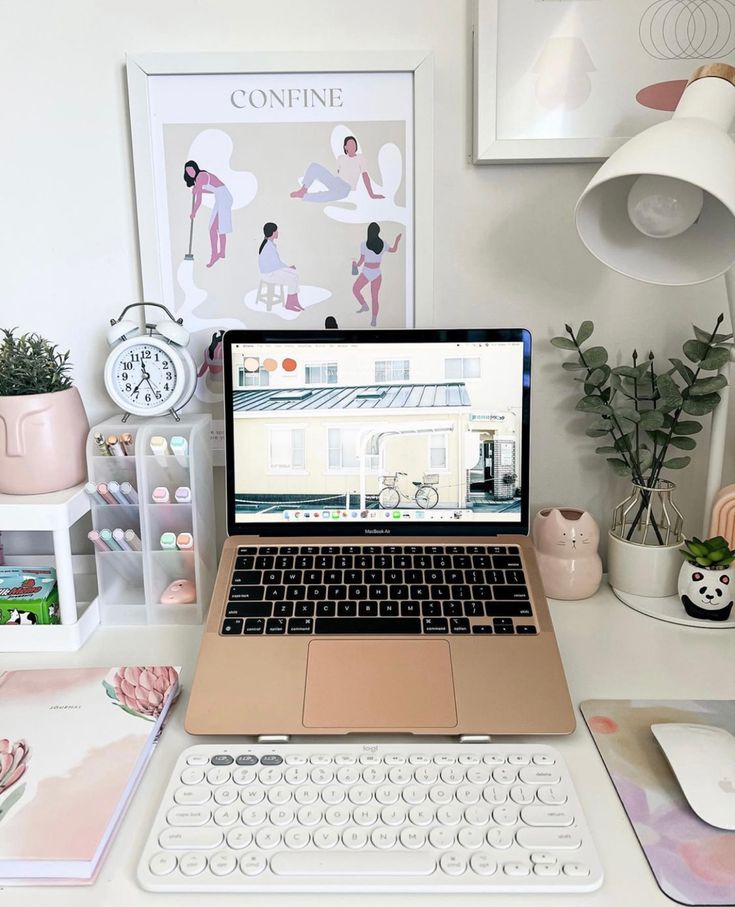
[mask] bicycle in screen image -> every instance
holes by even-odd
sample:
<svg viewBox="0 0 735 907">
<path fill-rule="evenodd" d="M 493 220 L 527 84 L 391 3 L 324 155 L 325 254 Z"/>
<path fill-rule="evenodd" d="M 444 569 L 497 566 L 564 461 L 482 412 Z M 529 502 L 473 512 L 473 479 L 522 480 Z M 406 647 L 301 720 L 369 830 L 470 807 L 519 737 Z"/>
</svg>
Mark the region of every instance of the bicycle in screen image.
<svg viewBox="0 0 735 907">
<path fill-rule="evenodd" d="M 392 475 L 381 477 L 382 488 L 378 496 L 379 505 L 384 509 L 393 509 L 399 506 L 401 501 L 411 501 L 411 495 L 404 493 L 400 486 L 400 477 L 408 474 L 404 472 L 398 472 Z M 415 488 L 413 498 L 420 509 L 430 509 L 435 508 L 439 500 L 439 495 L 435 486 L 439 483 L 439 476 L 435 474 L 424 474 L 422 481 L 412 481 Z"/>
</svg>

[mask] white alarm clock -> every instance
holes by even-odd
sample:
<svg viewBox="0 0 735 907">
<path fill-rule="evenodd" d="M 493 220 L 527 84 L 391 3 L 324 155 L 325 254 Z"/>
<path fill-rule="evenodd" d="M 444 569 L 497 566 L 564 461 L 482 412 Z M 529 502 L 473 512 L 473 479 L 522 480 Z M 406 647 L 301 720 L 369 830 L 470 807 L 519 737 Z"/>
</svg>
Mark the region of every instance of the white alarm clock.
<svg viewBox="0 0 735 907">
<path fill-rule="evenodd" d="M 192 397 L 197 383 L 197 370 L 193 359 L 186 349 L 190 336 L 182 325 L 182 320 L 175 320 L 167 308 L 157 303 L 135 303 L 126 307 L 117 319 L 113 319 L 107 337 L 111 350 L 104 366 L 104 379 L 107 392 L 115 403 L 125 412 L 124 421 L 131 415 L 142 416 L 156 416 L 169 412 L 178 421 L 177 413 Z M 144 333 L 136 321 L 122 319 L 131 308 L 147 306 L 162 308 L 168 317 L 153 324 L 146 323 Z"/>
</svg>

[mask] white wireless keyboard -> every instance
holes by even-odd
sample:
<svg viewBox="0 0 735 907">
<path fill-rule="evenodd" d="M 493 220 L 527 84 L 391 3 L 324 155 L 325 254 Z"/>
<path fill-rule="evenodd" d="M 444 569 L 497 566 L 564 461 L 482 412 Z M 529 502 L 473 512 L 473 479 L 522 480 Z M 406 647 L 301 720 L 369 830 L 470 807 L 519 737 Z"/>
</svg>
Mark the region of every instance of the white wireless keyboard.
<svg viewBox="0 0 735 907">
<path fill-rule="evenodd" d="M 603 872 L 567 770 L 556 750 L 544 745 L 465 744 L 308 744 L 203 746 L 188 747 L 177 761 L 138 866 L 138 879 L 145 890 L 173 892 L 559 892 L 588 892 L 602 885 Z"/>
</svg>

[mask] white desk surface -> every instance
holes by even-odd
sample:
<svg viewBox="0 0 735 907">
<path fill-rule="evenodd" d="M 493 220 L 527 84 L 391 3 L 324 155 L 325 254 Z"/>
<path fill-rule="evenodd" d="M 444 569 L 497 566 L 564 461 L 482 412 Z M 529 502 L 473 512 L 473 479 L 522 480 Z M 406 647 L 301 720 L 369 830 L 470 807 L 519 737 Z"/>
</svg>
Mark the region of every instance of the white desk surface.
<svg viewBox="0 0 735 907">
<path fill-rule="evenodd" d="M 581 602 L 551 602 L 551 609 L 574 705 L 591 698 L 710 699 L 735 699 L 735 630 L 695 629 L 661 622 L 631 610 L 617 601 L 606 585 L 594 598 Z M 187 735 L 182 725 L 198 647 L 200 627 L 147 627 L 143 628 L 100 628 L 77 654 L 0 654 L 2 668 L 117 665 L 122 664 L 181 664 L 183 691 L 95 884 L 83 887 L 25 887 L 0 889 L 0 900 L 16 907 L 146 907 L 190 903 L 202 907 L 225 903 L 226 896 L 194 895 L 187 898 L 147 893 L 139 888 L 134 875 L 141 848 L 178 752 L 196 742 L 216 742 L 219 738 L 197 738 Z M 511 895 L 502 900 L 513 907 L 544 904 L 653 907 L 673 904 L 658 889 L 580 713 L 576 730 L 570 737 L 542 738 L 559 749 L 566 760 L 604 866 L 605 880 L 601 889 L 589 895 Z M 379 902 L 386 907 L 413 904 L 488 906 L 487 895 L 465 896 L 382 895 Z M 275 895 L 249 895 L 246 903 L 276 907 L 287 904 L 308 907 L 324 904 L 324 895 Z M 336 895 L 328 899 L 333 904 L 371 905 L 379 899 L 369 895 Z"/>
</svg>

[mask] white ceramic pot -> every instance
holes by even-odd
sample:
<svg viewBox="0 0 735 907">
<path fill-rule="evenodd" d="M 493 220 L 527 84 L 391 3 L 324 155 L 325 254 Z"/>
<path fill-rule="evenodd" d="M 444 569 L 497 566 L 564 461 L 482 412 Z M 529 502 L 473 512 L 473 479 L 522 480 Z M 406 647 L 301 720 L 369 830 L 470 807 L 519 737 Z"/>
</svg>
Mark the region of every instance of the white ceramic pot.
<svg viewBox="0 0 735 907">
<path fill-rule="evenodd" d="M 677 594 L 677 583 L 681 565 L 680 543 L 664 546 L 644 545 L 626 541 L 609 532 L 608 557 L 608 580 L 613 589 L 630 594 L 656 598 L 668 597 Z"/>
<path fill-rule="evenodd" d="M 722 621 L 729 619 L 735 597 L 735 567 L 719 568 L 703 568 L 686 560 L 681 566 L 678 582 L 678 593 L 685 611 L 690 617 L 703 620 Z"/>
</svg>

